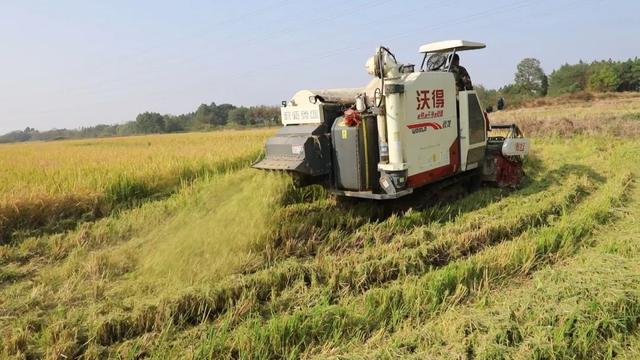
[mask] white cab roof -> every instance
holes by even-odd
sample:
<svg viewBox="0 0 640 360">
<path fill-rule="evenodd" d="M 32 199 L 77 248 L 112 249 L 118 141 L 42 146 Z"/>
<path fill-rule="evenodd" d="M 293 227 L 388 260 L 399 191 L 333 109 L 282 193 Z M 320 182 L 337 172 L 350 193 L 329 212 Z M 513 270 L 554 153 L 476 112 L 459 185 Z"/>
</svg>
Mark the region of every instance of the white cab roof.
<svg viewBox="0 0 640 360">
<path fill-rule="evenodd" d="M 479 49 L 485 48 L 487 46 L 482 43 L 463 40 L 445 40 L 447 41 L 442 41 L 430 43 L 420 46 L 419 51 L 421 53 L 450 52 L 454 50 L 459 51 Z"/>
</svg>

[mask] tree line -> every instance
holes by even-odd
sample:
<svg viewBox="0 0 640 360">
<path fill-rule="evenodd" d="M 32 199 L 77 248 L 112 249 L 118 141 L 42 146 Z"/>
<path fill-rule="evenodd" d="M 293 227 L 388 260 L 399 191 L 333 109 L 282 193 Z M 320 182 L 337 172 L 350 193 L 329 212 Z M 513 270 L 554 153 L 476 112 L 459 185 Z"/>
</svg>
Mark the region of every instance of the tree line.
<svg viewBox="0 0 640 360">
<path fill-rule="evenodd" d="M 640 91 L 640 59 L 636 58 L 623 61 L 606 60 L 589 63 L 580 61 L 576 64 L 565 64 L 548 75 L 544 73 L 539 60 L 534 58 L 525 58 L 517 65 L 514 82 L 498 89 L 488 89 L 479 84 L 475 86 L 479 96 L 485 105 L 491 106 L 496 104 L 499 98 L 504 98 L 508 107 L 516 105 L 530 99 L 548 96 L 557 96 L 584 91 L 603 92 Z M 41 131 L 29 127 L 0 136 L 0 143 L 18 142 L 34 140 L 51 140 L 122 136 L 142 134 L 167 133 L 214 130 L 225 127 L 268 126 L 281 123 L 279 106 L 256 106 L 248 107 L 225 104 L 212 104 L 202 104 L 193 112 L 179 115 L 163 114 L 155 112 L 145 112 L 137 115 L 135 121 L 112 125 L 99 125 L 77 129 L 57 129 Z"/>
<path fill-rule="evenodd" d="M 281 123 L 279 106 L 254 106 L 248 107 L 225 104 L 218 105 L 213 102 L 209 104 L 202 104 L 193 112 L 178 115 L 162 114 L 155 112 L 145 112 L 137 115 L 135 120 L 121 124 L 109 125 L 104 124 L 76 129 L 54 129 L 46 131 L 39 131 L 30 127 L 0 136 L 0 143 L 6 143 L 39 140 L 45 141 L 52 140 L 90 138 L 146 134 L 169 133 L 213 130 L 228 127 L 248 127 L 277 125 Z"/>
<path fill-rule="evenodd" d="M 500 97 L 504 98 L 508 104 L 515 105 L 530 99 L 547 96 L 558 96 L 580 92 L 609 92 L 640 91 L 640 59 L 636 58 L 623 61 L 614 61 L 610 59 L 605 61 L 596 61 L 589 63 L 580 61 L 576 64 L 565 64 L 548 75 L 545 74 L 540 65 L 540 60 L 533 58 L 525 58 L 518 64 L 514 78 L 514 82 L 498 89 L 487 89 L 480 85 L 475 87 L 484 104 L 488 105 L 495 104 Z"/>
</svg>

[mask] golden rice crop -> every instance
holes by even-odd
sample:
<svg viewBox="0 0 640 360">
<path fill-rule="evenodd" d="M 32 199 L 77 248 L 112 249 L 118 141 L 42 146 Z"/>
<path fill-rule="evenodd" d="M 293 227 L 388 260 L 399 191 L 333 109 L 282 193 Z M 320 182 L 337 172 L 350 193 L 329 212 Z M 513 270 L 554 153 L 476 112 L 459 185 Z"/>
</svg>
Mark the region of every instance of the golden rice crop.
<svg viewBox="0 0 640 360">
<path fill-rule="evenodd" d="M 235 130 L 201 133 L 155 135 L 114 138 L 10 144 L 0 144 L 0 201 L 16 200 L 42 194 L 53 195 L 103 192 L 109 186 L 123 177 L 143 178 L 147 181 L 157 183 L 165 181 L 167 177 L 179 175 L 184 169 L 197 169 L 199 165 L 221 163 L 232 159 L 253 156 L 263 148 L 265 138 L 272 134 L 274 130 Z"/>
<path fill-rule="evenodd" d="M 188 183 L 199 177 L 228 171 L 248 164 L 259 156 L 265 139 L 274 131 L 267 129 L 236 131 L 232 130 L 207 133 L 175 134 L 132 137 L 0 145 L 0 209 L 0 244 L 10 241 L 15 232 L 59 231 L 70 227 L 80 220 L 90 220 L 109 214 L 114 208 L 148 198 L 171 193 L 183 183 Z"/>
</svg>

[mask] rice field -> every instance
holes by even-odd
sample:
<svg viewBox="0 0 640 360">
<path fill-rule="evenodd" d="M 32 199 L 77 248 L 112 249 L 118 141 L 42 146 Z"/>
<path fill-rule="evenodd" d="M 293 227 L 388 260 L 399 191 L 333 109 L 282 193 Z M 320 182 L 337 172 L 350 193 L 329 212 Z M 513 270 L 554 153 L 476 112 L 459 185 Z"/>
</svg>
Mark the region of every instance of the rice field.
<svg viewBox="0 0 640 360">
<path fill-rule="evenodd" d="M 55 232 L 73 227 L 78 221 L 103 217 L 116 209 L 129 206 L 137 201 L 166 196 L 179 188 L 182 184 L 191 182 L 198 178 L 245 166 L 257 158 L 260 154 L 264 141 L 274 130 L 258 130 L 145 136 L 52 142 L 41 142 L 5 145 L 0 145 L 0 204 L 0 243 L 10 242 L 13 238 L 28 235 L 33 231 L 41 232 Z"/>
<path fill-rule="evenodd" d="M 51 150 L 47 162 L 68 161 L 58 176 L 72 176 L 75 166 L 91 173 L 88 161 L 111 153 L 101 172 L 112 166 L 115 173 L 150 182 L 167 181 L 151 195 L 92 218 L 77 217 L 68 228 L 15 233 L 0 248 L 0 355 L 9 358 L 55 358 L 326 359 L 445 358 L 468 359 L 637 358 L 640 340 L 640 191 L 637 186 L 640 143 L 635 135 L 537 134 L 526 166 L 527 182 L 516 191 L 484 187 L 457 200 L 391 214 L 368 202 L 342 203 L 317 187 L 296 188 L 288 177 L 246 168 L 251 159 L 258 156 L 268 131 L 231 132 L 19 145 L 24 149 L 50 146 L 67 155 L 57 160 Z M 81 189 L 103 196 L 119 176 L 108 174 L 111 180 L 65 181 L 59 190 L 43 177 L 25 181 L 25 198 L 40 191 L 51 195 L 73 195 Z M 5 190 L 31 171 L 40 171 L 34 154 L 2 181 Z M 180 177 L 184 166 L 205 166 L 210 169 L 188 179 Z M 104 143 L 109 145 L 88 145 L 90 153 L 74 154 L 74 143 Z M 0 157 L 20 153 L 13 146 L 0 147 Z M 499 113 L 499 117 L 519 116 L 531 109 Z M 601 116 L 620 118 L 617 105 Z M 243 138 L 237 148 L 226 143 Z M 136 158 L 128 169 L 127 156 Z M 161 151 L 149 150 L 156 142 Z"/>
</svg>

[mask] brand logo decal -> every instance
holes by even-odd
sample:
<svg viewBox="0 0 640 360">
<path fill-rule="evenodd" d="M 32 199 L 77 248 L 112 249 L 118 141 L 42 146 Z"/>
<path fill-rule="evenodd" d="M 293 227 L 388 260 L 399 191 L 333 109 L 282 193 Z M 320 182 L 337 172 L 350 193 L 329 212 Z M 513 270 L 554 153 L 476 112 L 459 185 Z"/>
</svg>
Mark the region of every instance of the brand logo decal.
<svg viewBox="0 0 640 360">
<path fill-rule="evenodd" d="M 439 130 L 445 128 L 449 128 L 451 123 L 450 119 L 442 122 L 442 124 L 435 122 L 424 122 L 413 124 L 407 125 L 407 128 L 411 130 L 412 134 L 420 133 L 425 132 L 430 128 L 434 130 Z"/>
<path fill-rule="evenodd" d="M 417 105 L 416 110 L 434 109 L 443 108 L 445 103 L 444 90 L 442 89 L 435 89 L 431 90 L 416 90 L 416 95 Z"/>
</svg>

